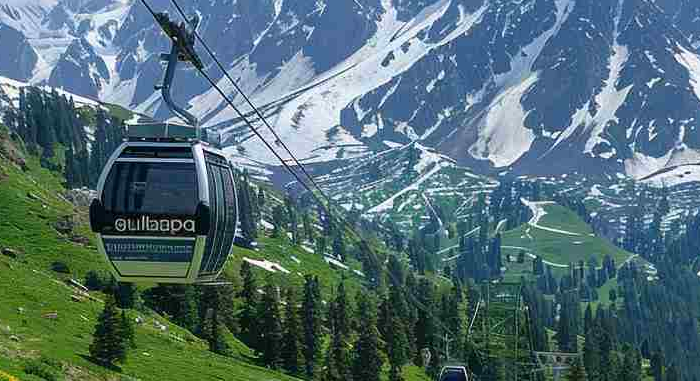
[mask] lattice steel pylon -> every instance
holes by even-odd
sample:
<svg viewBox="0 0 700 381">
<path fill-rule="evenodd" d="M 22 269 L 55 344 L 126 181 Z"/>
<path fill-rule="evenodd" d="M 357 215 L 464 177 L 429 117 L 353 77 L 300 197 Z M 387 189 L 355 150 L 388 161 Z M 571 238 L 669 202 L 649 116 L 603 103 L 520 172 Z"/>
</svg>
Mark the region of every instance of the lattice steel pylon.
<svg viewBox="0 0 700 381">
<path fill-rule="evenodd" d="M 522 284 L 518 282 L 491 282 L 481 283 L 480 301 L 472 308 L 473 312 L 469 322 L 468 339 L 474 344 L 483 364 L 502 363 L 505 374 L 505 379 L 517 381 L 526 380 L 534 380 L 533 370 L 538 368 L 532 349 L 532 343 L 529 330 L 529 315 L 522 296 Z M 482 376 L 483 381 L 492 381 Z"/>
<path fill-rule="evenodd" d="M 543 371 L 551 369 L 552 371 L 554 381 L 558 381 L 560 378 L 563 371 L 570 369 L 576 359 L 580 357 L 580 353 L 552 352 L 534 352 L 536 360 L 539 366 L 539 371 Z"/>
</svg>

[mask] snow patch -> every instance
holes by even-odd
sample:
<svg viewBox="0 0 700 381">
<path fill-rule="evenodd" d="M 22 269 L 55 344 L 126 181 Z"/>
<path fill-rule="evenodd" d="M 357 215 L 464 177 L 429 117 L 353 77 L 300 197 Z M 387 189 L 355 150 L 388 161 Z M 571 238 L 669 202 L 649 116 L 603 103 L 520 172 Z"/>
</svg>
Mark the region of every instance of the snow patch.
<svg viewBox="0 0 700 381">
<path fill-rule="evenodd" d="M 350 268 L 344 264 L 336 259 L 328 256 L 324 256 L 324 260 L 329 264 L 336 266 L 345 270 L 347 270 Z"/>
<path fill-rule="evenodd" d="M 247 262 L 253 265 L 274 273 L 278 271 L 283 272 L 281 273 L 287 274 L 292 273 L 280 265 L 280 264 L 266 260 L 261 261 L 248 258 L 244 256 L 243 261 Z"/>
</svg>

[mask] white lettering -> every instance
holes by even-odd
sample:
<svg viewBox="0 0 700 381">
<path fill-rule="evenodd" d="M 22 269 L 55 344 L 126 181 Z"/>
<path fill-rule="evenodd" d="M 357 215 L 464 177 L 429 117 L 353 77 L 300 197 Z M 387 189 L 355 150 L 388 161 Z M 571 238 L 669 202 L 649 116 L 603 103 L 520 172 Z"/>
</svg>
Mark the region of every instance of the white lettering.
<svg viewBox="0 0 700 381">
<path fill-rule="evenodd" d="M 155 219 L 151 220 L 149 216 L 141 216 L 141 217 L 125 219 L 126 218 L 119 218 L 115 220 L 114 226 L 115 230 L 122 233 L 125 232 L 158 232 L 169 233 L 174 235 L 183 231 L 194 233 L 195 231 L 195 221 L 190 219 L 186 220 L 174 219 Z"/>
<path fill-rule="evenodd" d="M 127 222 L 123 219 L 117 219 L 115 222 L 115 227 L 117 231 L 122 232 L 126 231 L 127 227 Z"/>
<path fill-rule="evenodd" d="M 183 222 L 179 220 L 172 220 L 171 223 L 171 230 L 170 230 L 173 234 L 182 230 L 182 228 Z"/>
</svg>

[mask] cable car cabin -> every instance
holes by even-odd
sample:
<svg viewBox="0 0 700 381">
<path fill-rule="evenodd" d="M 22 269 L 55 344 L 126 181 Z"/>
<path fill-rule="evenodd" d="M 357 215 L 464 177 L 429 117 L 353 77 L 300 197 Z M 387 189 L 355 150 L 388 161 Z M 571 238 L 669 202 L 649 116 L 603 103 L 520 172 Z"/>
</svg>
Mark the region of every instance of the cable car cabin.
<svg viewBox="0 0 700 381">
<path fill-rule="evenodd" d="M 93 231 L 97 233 L 99 250 L 111 264 L 111 270 L 119 282 L 204 283 L 215 281 L 228 258 L 234 242 L 238 218 L 236 190 L 231 166 L 221 152 L 203 143 L 171 140 L 163 142 L 131 141 L 123 143 L 115 152 L 105 166 L 98 183 L 98 197 L 90 206 L 90 220 Z"/>
<path fill-rule="evenodd" d="M 441 371 L 438 380 L 441 381 L 469 381 L 468 372 L 466 368 L 462 366 L 445 366 Z"/>
</svg>

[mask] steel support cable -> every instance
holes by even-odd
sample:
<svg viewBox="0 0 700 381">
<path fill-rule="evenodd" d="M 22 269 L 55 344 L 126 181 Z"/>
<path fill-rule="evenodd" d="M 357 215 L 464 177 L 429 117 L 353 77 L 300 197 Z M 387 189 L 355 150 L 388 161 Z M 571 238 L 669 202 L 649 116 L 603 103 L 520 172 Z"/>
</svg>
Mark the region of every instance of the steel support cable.
<svg viewBox="0 0 700 381">
<path fill-rule="evenodd" d="M 305 168 L 279 136 L 259 110 L 242 90 L 234 80 L 217 57 L 197 31 L 193 29 L 193 33 L 195 37 L 205 49 L 219 69 L 232 85 L 236 91 L 240 94 L 256 115 L 273 135 L 275 139 L 275 143 L 281 145 L 299 168 L 314 186 L 318 190 L 328 203 L 332 203 L 330 197 L 324 192 Z M 191 23 L 182 8 L 176 0 L 171 0 L 171 2 L 177 10 L 180 15 L 187 23 Z M 243 114 L 239 115 L 244 118 Z M 244 120 L 247 125 L 249 123 Z"/>
<path fill-rule="evenodd" d="M 378 259 L 364 238 L 357 233 L 352 225 L 339 215 L 334 215 L 331 210 L 332 206 L 330 198 L 317 186 L 318 191 L 330 202 L 327 207 L 307 183 L 302 180 L 299 176 L 275 150 L 252 124 L 239 108 L 235 106 L 228 96 L 203 69 L 197 69 L 198 71 L 226 102 L 239 116 L 251 131 L 263 142 L 266 147 L 282 164 L 285 168 L 312 196 L 319 205 L 331 219 L 336 219 L 341 222 L 345 230 L 357 239 L 359 244 L 366 252 L 375 265 L 378 265 Z M 451 335 L 454 335 L 447 326 L 424 305 L 413 296 L 410 291 L 404 289 L 404 293 L 408 299 L 410 299 L 416 307 L 433 316 L 442 328 Z M 147 9 L 151 15 L 155 18 L 156 14 L 146 0 L 141 0 L 141 2 Z M 394 285 L 400 285 L 402 282 L 395 278 L 392 273 L 387 271 Z M 310 177 L 301 164 L 299 163 L 300 168 Z M 208 53 L 215 59 L 212 53 Z M 197 36 L 201 42 L 202 38 Z"/>
</svg>

